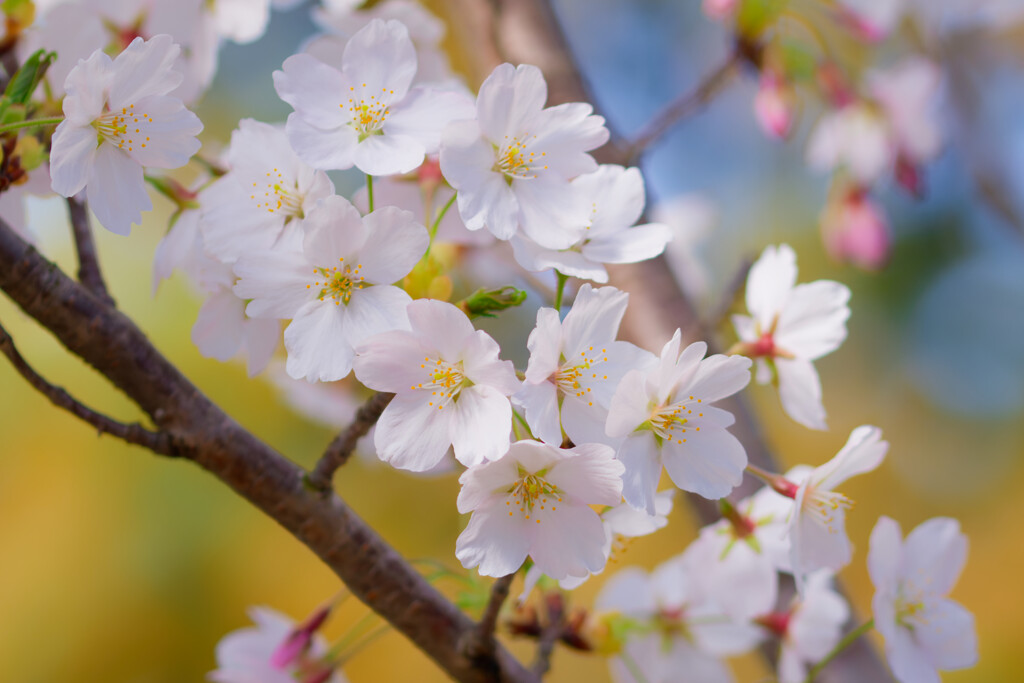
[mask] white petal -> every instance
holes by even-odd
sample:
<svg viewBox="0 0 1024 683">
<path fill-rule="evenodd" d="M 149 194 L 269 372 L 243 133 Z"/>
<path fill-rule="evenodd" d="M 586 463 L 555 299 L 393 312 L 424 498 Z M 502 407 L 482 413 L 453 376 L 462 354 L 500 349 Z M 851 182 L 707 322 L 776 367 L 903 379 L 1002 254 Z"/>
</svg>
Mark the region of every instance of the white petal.
<svg viewBox="0 0 1024 683">
<path fill-rule="evenodd" d="M 412 90 L 402 102 L 394 107 L 384 124 L 385 135 L 396 135 L 416 139 L 428 155 L 436 153 L 441 143 L 441 133 L 451 121 L 471 119 L 475 113 L 471 99 L 465 93 L 440 91 L 430 88 L 419 87 Z"/>
<path fill-rule="evenodd" d="M 644 510 L 651 515 L 655 514 L 655 495 L 662 468 L 661 455 L 653 434 L 647 430 L 627 437 L 619 447 L 616 456 L 625 468 L 623 475 L 623 496 L 628 503 L 635 508 Z"/>
<path fill-rule="evenodd" d="M 417 383 L 421 383 L 427 374 L 423 367 L 425 358 L 422 346 L 418 342 L 417 336 L 410 332 L 402 330 L 396 330 L 372 336 L 356 347 L 357 356 L 354 362 L 354 371 L 360 382 L 371 389 L 396 393 L 410 391 Z"/>
<path fill-rule="evenodd" d="M 485 385 L 476 385 L 462 389 L 453 405 L 448 408 L 454 412 L 451 430 L 452 444 L 456 458 L 466 466 L 473 466 L 487 460 L 496 460 L 506 453 L 509 447 L 509 437 L 512 425 L 512 412 L 509 400 L 496 389 Z"/>
<path fill-rule="evenodd" d="M 942 683 L 934 664 L 929 658 L 927 653 L 915 640 L 912 633 L 906 629 L 901 627 L 896 629 L 893 639 L 886 640 L 886 652 L 888 661 L 895 677 L 900 683 Z"/>
<path fill-rule="evenodd" d="M 347 126 L 346 113 L 341 105 L 349 90 L 349 83 L 340 72 L 309 55 L 301 53 L 290 57 L 283 63 L 282 70 L 273 72 L 274 85 L 279 97 L 296 109 L 294 114 L 309 125 L 320 129 L 329 130 Z M 304 150 L 291 141 L 300 157 L 304 157 Z M 292 123 L 289 116 L 289 138 Z"/>
<path fill-rule="evenodd" d="M 554 579 L 563 579 L 570 575 L 577 576 L 602 569 L 606 560 L 603 550 L 605 536 L 604 527 L 596 513 L 586 505 L 565 502 L 549 514 L 543 514 L 537 518 L 540 522 L 533 531 L 533 538 L 530 548 L 530 555 L 544 573 Z"/>
<path fill-rule="evenodd" d="M 973 615 L 962 606 L 948 599 L 940 599 L 926 604 L 926 612 L 922 617 L 921 622 L 916 624 L 913 631 L 914 637 L 926 652 L 936 668 L 943 670 L 950 670 L 966 668 L 975 665 L 978 659 L 976 629 Z"/>
<path fill-rule="evenodd" d="M 461 515 L 493 503 L 497 504 L 508 497 L 507 490 L 519 478 L 518 463 L 515 457 L 506 457 L 495 461 L 485 462 L 480 465 L 468 468 L 459 478 L 461 486 L 457 501 L 457 508 Z"/>
<path fill-rule="evenodd" d="M 429 244 L 429 234 L 424 226 L 415 221 L 411 213 L 392 206 L 385 206 L 362 218 L 368 233 L 366 241 L 359 255 L 359 260 L 363 267 L 362 273 L 368 281 L 379 284 L 391 284 L 403 278 L 409 273 L 424 254 Z"/>
<path fill-rule="evenodd" d="M 553 384 L 545 381 L 538 384 L 524 384 L 520 390 L 514 395 L 513 401 L 524 410 L 526 421 L 534 435 L 540 440 L 553 445 L 559 445 L 562 441 L 562 434 L 559 418 L 559 411 L 557 391 Z"/>
<path fill-rule="evenodd" d="M 52 138 L 50 169 L 53 190 L 64 197 L 72 197 L 85 187 L 94 161 L 94 154 L 97 150 L 97 132 L 92 126 L 73 126 L 68 119 L 59 124 Z"/>
<path fill-rule="evenodd" d="M 768 246 L 751 268 L 747 278 L 746 295 L 746 305 L 749 312 L 761 326 L 763 331 L 767 331 L 784 306 L 796 281 L 797 274 L 795 253 L 787 244 L 776 246 Z"/>
<path fill-rule="evenodd" d="M 643 178 L 638 168 L 626 168 L 615 165 L 601 165 L 596 172 L 579 176 L 573 182 L 585 198 L 587 204 L 593 206 L 591 226 L 588 235 L 593 239 L 599 236 L 603 238 L 622 231 L 635 224 L 642 214 L 645 203 L 645 194 Z"/>
<path fill-rule="evenodd" d="M 824 490 L 833 490 L 843 482 L 853 476 L 871 471 L 878 467 L 884 459 L 889 447 L 888 442 L 881 440 L 881 429 L 867 425 L 855 428 L 843 448 L 830 461 L 815 469 L 812 475 L 815 486 Z"/>
<path fill-rule="evenodd" d="M 898 522 L 886 516 L 881 516 L 872 531 L 869 544 L 868 565 L 869 573 L 873 584 L 879 592 L 895 592 L 899 580 L 902 561 L 902 534 Z"/>
<path fill-rule="evenodd" d="M 678 487 L 710 499 L 720 499 L 741 483 L 744 470 L 747 464 L 747 457 L 744 448 L 736 438 L 723 429 L 707 426 L 699 431 L 687 430 L 684 443 L 680 444 L 667 440 L 662 450 L 662 461 L 672 480 Z"/>
<path fill-rule="evenodd" d="M 606 427 L 606 434 L 613 438 L 620 438 L 628 435 L 650 418 L 650 398 L 647 392 L 647 376 L 640 370 L 631 370 L 624 375 L 611 399 Z"/>
<path fill-rule="evenodd" d="M 352 153 L 353 164 L 360 170 L 369 175 L 378 176 L 394 175 L 411 172 L 423 163 L 426 149 L 419 141 L 412 137 L 395 134 L 385 134 L 383 135 L 372 135 L 358 143 Z"/>
<path fill-rule="evenodd" d="M 354 35 L 346 45 L 342 60 L 344 73 L 356 87 L 357 93 L 362 85 L 367 94 L 376 94 L 379 98 L 384 91 L 393 91 L 393 98 L 399 99 L 405 96 L 415 75 L 417 66 L 416 53 L 407 28 L 401 22 L 394 20 L 383 21 L 375 19 Z"/>
<path fill-rule="evenodd" d="M 147 191 L 142 167 L 116 148 L 108 144 L 102 144 L 95 152 L 86 188 L 87 197 L 90 207 L 105 228 L 120 235 L 129 235 L 132 223 L 141 224 L 142 212 L 152 210 L 152 204 Z"/>
<path fill-rule="evenodd" d="M 783 407 L 788 415 L 797 422 L 811 429 L 823 430 L 827 428 L 825 420 L 826 415 L 822 402 L 822 392 L 819 377 L 813 365 L 809 360 L 777 358 L 775 362 L 778 376 L 778 384 L 780 397 Z"/>
<path fill-rule="evenodd" d="M 527 557 L 529 541 L 523 527 L 526 521 L 519 515 L 509 515 L 502 509 L 484 508 L 473 513 L 469 523 L 456 542 L 456 556 L 465 568 L 478 567 L 480 575 L 498 577 L 507 575 L 518 570 Z"/>
<path fill-rule="evenodd" d="M 201 145 L 196 137 L 203 129 L 202 123 L 194 113 L 185 108 L 178 98 L 167 96 L 151 96 L 139 100 L 136 107 L 140 120 L 143 114 L 148 116 L 152 121 L 143 121 L 135 130 L 137 135 L 145 136 L 145 141 L 138 137 L 131 139 L 129 155 L 143 166 L 172 169 L 184 166 L 199 149 Z"/>
<path fill-rule="evenodd" d="M 344 343 L 353 348 L 360 345 L 372 336 L 382 332 L 409 328 L 406 309 L 411 300 L 406 292 L 396 287 L 388 286 L 374 286 L 354 293 L 348 305 L 339 306 L 346 311 L 344 334 Z"/>
<path fill-rule="evenodd" d="M 314 282 L 313 267 L 300 252 L 280 249 L 270 251 L 256 252 L 243 255 L 234 265 L 234 272 L 240 279 L 233 290 L 240 299 L 251 300 L 245 312 L 251 317 L 261 317 L 290 319 L 308 302 L 314 299 L 320 292 L 306 287 Z"/>
<path fill-rule="evenodd" d="M 325 382 L 339 380 L 350 373 L 354 356 L 353 346 L 346 339 L 346 307 L 335 306 L 333 301 L 312 301 L 300 308 L 283 334 L 288 357 L 286 369 L 291 378 Z"/>
<path fill-rule="evenodd" d="M 617 505 L 621 502 L 622 476 L 624 469 L 622 463 L 615 459 L 613 450 L 605 445 L 592 443 L 579 445 L 562 453 L 567 456 L 552 466 L 545 479 L 570 495 L 588 504 Z"/>
<path fill-rule="evenodd" d="M 775 340 L 778 347 L 801 358 L 813 360 L 834 351 L 847 336 L 846 321 L 851 313 L 848 305 L 850 291 L 846 286 L 836 282 L 823 280 L 797 286 L 793 288 L 779 317 Z"/>
<path fill-rule="evenodd" d="M 567 358 L 571 359 L 591 345 L 604 345 L 614 341 L 629 299 L 629 294 L 612 287 L 593 288 L 585 283 L 578 292 L 571 309 L 567 314 L 563 326 L 564 346 Z"/>
<path fill-rule="evenodd" d="M 354 154 L 358 141 L 358 134 L 354 129 L 346 125 L 329 128 L 319 128 L 309 123 L 296 111 L 288 116 L 286 126 L 287 138 L 297 154 L 304 162 L 317 169 L 328 170 L 344 170 L 352 167 L 354 163 Z"/>
<path fill-rule="evenodd" d="M 418 472 L 430 470 L 442 460 L 451 443 L 450 428 L 455 413 L 449 411 L 440 411 L 429 405 L 429 393 L 423 391 L 396 395 L 384 411 L 376 426 L 374 437 L 375 445 L 379 458 L 397 468 Z"/>
<path fill-rule="evenodd" d="M 562 328 L 558 312 L 551 308 L 540 308 L 537 312 L 536 325 L 528 337 L 527 345 L 530 355 L 525 375 L 526 383 L 537 384 L 545 382 L 558 370 L 562 346 Z"/>
<path fill-rule="evenodd" d="M 182 74 L 172 68 L 180 52 L 180 48 L 169 35 L 159 34 L 148 40 L 137 38 L 114 59 L 111 66 L 111 83 L 109 102 L 111 110 L 117 110 L 137 102 L 141 98 L 153 95 L 165 95 L 178 86 L 183 79 Z"/>
<path fill-rule="evenodd" d="M 645 224 L 605 236 L 594 238 L 582 248 L 583 255 L 589 259 L 601 263 L 619 264 L 624 263 L 635 263 L 653 258 L 661 254 L 672 237 L 670 227 L 660 224 Z"/>
<path fill-rule="evenodd" d="M 542 110 L 547 98 L 547 87 L 540 69 L 531 65 L 522 65 L 515 67 L 508 63 L 497 66 L 480 87 L 476 105 L 481 128 L 488 138 L 496 143 L 500 143 L 506 135 L 511 136 L 522 133 L 526 124 Z"/>
<path fill-rule="evenodd" d="M 740 356 L 727 356 L 716 354 L 701 361 L 699 368 L 692 381 L 682 389 L 683 393 L 692 394 L 706 402 L 713 402 L 734 394 L 746 387 L 750 380 L 750 374 L 749 370 L 752 363 L 750 359 Z"/>
<path fill-rule="evenodd" d="M 551 249 L 564 249 L 573 245 L 578 239 L 577 229 L 586 222 L 586 215 L 583 206 L 569 184 L 556 176 L 545 177 L 526 180 L 514 180 L 512 184 L 520 210 L 520 225 L 527 236 L 539 245 Z"/>
<path fill-rule="evenodd" d="M 223 291 L 212 295 L 201 306 L 191 333 L 191 339 L 203 356 L 225 362 L 234 357 L 242 347 L 242 328 L 245 321 L 244 303 L 229 291 Z"/>
<path fill-rule="evenodd" d="M 958 579 L 966 561 L 967 553 L 967 538 L 960 530 L 959 522 L 953 518 L 939 518 L 928 519 L 908 534 L 904 548 L 902 573 L 918 587 L 925 590 L 932 595 L 946 595 L 951 591 Z"/>
</svg>

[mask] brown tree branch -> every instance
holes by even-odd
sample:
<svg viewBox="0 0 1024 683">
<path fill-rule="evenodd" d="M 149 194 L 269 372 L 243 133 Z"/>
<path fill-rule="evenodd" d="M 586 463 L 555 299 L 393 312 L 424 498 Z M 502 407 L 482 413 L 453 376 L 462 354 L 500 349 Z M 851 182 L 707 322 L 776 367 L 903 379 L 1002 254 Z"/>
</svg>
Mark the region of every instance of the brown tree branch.
<svg viewBox="0 0 1024 683">
<path fill-rule="evenodd" d="M 515 576 L 514 572 L 505 576 L 497 578 L 492 585 L 488 602 L 477 626 L 467 637 L 462 647 L 468 657 L 475 660 L 486 659 L 492 657 L 497 643 L 495 636 L 499 613 L 509 594 L 511 584 Z"/>
<path fill-rule="evenodd" d="M 456 645 L 477 625 L 435 589 L 336 495 L 320 495 L 303 485 L 304 471 L 252 435 L 216 406 L 163 357 L 131 321 L 57 268 L 0 221 L 0 289 L 27 314 L 51 332 L 66 348 L 92 366 L 148 414 L 158 429 L 170 436 L 175 453 L 200 465 L 281 525 L 313 551 L 343 580 L 351 592 L 405 635 L 456 680 L 476 683 L 495 680 L 534 681 L 535 677 L 497 644 L 492 659 L 482 662 L 469 659 Z"/>
<path fill-rule="evenodd" d="M 99 265 L 98 256 L 92 232 L 88 208 L 84 200 L 80 201 L 73 197 L 67 199 L 69 214 L 79 265 L 77 277 L 80 283 L 102 301 L 112 307 L 116 305 L 107 288 Z"/>
<path fill-rule="evenodd" d="M 56 406 L 65 410 L 94 427 L 102 434 L 108 434 L 135 445 L 140 445 L 160 455 L 172 456 L 176 455 L 171 439 L 166 434 L 149 430 L 137 423 L 126 424 L 112 419 L 82 404 L 62 388 L 49 383 L 26 362 L 17 349 L 10 334 L 0 324 L 0 352 L 7 357 L 14 368 L 30 385 Z"/>
<path fill-rule="evenodd" d="M 306 479 L 308 485 L 318 491 L 325 492 L 330 490 L 334 473 L 339 468 L 345 465 L 354 452 L 359 439 L 368 433 L 392 399 L 395 394 L 384 392 L 377 392 L 359 408 L 352 423 L 332 440 L 312 471 Z"/>
<path fill-rule="evenodd" d="M 547 621 L 538 639 L 537 651 L 531 669 L 539 677 L 546 675 L 550 668 L 550 661 L 556 644 L 563 635 L 565 630 L 565 606 L 564 599 L 561 593 L 556 591 L 551 591 L 545 595 L 544 603 Z"/>
</svg>

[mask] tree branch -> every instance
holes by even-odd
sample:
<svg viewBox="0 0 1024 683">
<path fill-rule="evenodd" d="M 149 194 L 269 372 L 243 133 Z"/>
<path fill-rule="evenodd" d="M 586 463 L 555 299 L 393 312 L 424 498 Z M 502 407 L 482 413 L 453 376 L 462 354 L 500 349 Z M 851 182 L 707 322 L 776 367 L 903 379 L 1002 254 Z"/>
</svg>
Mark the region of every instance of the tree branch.
<svg viewBox="0 0 1024 683">
<path fill-rule="evenodd" d="M 93 237 L 88 208 L 84 200 L 80 201 L 73 197 L 67 199 L 71 224 L 79 263 L 78 281 L 103 302 L 112 307 L 116 305 L 109 293 L 103 278 Z"/>
<path fill-rule="evenodd" d="M 496 579 L 492 585 L 489 599 L 481 618 L 475 629 L 468 634 L 463 646 L 463 650 L 469 658 L 476 660 L 486 659 L 492 657 L 497 643 L 495 635 L 499 613 L 508 596 L 511 584 L 515 576 L 515 572 Z"/>
<path fill-rule="evenodd" d="M 42 394 L 54 405 L 65 410 L 94 427 L 102 434 L 108 434 L 135 445 L 140 445 L 160 455 L 172 456 L 176 455 L 172 442 L 167 434 L 149 430 L 137 423 L 128 424 L 119 422 L 87 407 L 78 401 L 62 388 L 49 383 L 35 371 L 21 356 L 8 332 L 0 324 L 0 352 L 8 358 L 14 368 L 31 386 Z"/>
<path fill-rule="evenodd" d="M 345 465 L 353 453 L 360 438 L 368 433 L 392 399 L 395 394 L 384 392 L 377 392 L 359 408 L 352 423 L 337 436 L 329 445 L 306 480 L 307 484 L 317 491 L 325 492 L 330 490 L 334 473 L 339 468 Z"/>
<path fill-rule="evenodd" d="M 682 120 L 696 113 L 713 99 L 716 94 L 731 80 L 743 58 L 738 46 L 732 50 L 725 61 L 708 75 L 691 91 L 681 95 L 662 110 L 641 130 L 627 147 L 624 156 L 626 165 L 634 165 L 643 153 Z"/>
<path fill-rule="evenodd" d="M 435 589 L 336 495 L 320 495 L 303 485 L 304 471 L 252 435 L 214 404 L 161 355 L 130 320 L 55 267 L 0 220 L 0 288 L 27 314 L 49 330 L 66 348 L 95 368 L 150 416 L 157 427 L 174 441 L 176 453 L 206 469 L 289 531 L 315 553 L 345 582 L 350 592 L 403 633 L 454 679 L 474 683 L 494 681 L 536 681 L 535 677 L 497 644 L 492 658 L 483 662 L 471 660 L 456 646 L 477 625 Z"/>
<path fill-rule="evenodd" d="M 550 670 L 550 661 L 556 644 L 563 634 L 564 630 L 565 604 L 561 593 L 553 591 L 545 595 L 545 606 L 547 622 L 538 639 L 537 651 L 531 669 L 538 677 L 542 677 Z"/>
</svg>

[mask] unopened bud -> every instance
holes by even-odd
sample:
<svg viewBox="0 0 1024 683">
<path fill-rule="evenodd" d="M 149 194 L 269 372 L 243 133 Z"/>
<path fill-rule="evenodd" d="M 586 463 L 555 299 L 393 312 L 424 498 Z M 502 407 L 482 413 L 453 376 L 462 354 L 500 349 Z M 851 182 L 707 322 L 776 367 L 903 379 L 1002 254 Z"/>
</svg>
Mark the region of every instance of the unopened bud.
<svg viewBox="0 0 1024 683">
<path fill-rule="evenodd" d="M 754 107 L 756 119 L 763 130 L 770 136 L 777 139 L 785 139 L 791 132 L 795 118 L 796 104 L 796 95 L 791 85 L 778 75 L 769 70 L 765 70 L 762 74 L 758 91 L 754 100 Z"/>
<path fill-rule="evenodd" d="M 303 623 L 293 629 L 281 644 L 275 649 L 270 658 L 270 663 L 274 668 L 283 669 L 297 661 L 309 648 L 315 633 L 323 624 L 330 614 L 333 604 L 329 603 L 316 611 Z"/>
<path fill-rule="evenodd" d="M 702 8 L 705 15 L 714 20 L 721 20 L 726 18 L 735 13 L 738 4 L 738 0 L 703 0 Z"/>
<path fill-rule="evenodd" d="M 888 224 L 882 212 L 862 190 L 854 190 L 847 193 L 827 208 L 822 221 L 822 236 L 827 251 L 836 260 L 854 265 L 862 269 L 872 271 L 881 269 L 888 261 L 891 250 L 891 238 Z"/>
<path fill-rule="evenodd" d="M 511 286 L 496 289 L 489 290 L 481 288 L 459 303 L 460 308 L 471 318 L 478 317 L 495 317 L 495 312 L 518 306 L 524 302 L 527 296 L 526 292 Z"/>
</svg>

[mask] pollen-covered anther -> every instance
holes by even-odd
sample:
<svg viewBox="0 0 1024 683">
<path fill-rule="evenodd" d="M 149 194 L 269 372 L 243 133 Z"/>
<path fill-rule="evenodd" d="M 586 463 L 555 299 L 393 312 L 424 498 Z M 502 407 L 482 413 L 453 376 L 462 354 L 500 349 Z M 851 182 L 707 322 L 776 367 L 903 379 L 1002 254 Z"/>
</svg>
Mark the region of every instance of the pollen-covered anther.
<svg viewBox="0 0 1024 683">
<path fill-rule="evenodd" d="M 283 178 L 283 174 L 276 168 L 271 172 L 266 172 L 266 188 L 261 197 L 255 194 L 251 195 L 252 199 L 259 199 L 256 204 L 256 208 L 281 215 L 288 221 L 293 218 L 303 218 L 303 212 L 302 206 L 304 197 L 299 191 L 296 183 L 289 183 Z M 257 183 L 253 183 L 254 187 L 258 187 Z"/>
<path fill-rule="evenodd" d="M 418 384 L 414 389 L 431 389 L 431 396 L 437 397 L 438 402 L 437 406 L 438 410 L 442 410 L 449 403 L 456 399 L 462 388 L 470 383 L 463 373 L 463 365 L 461 361 L 453 364 L 439 358 L 432 362 L 430 358 L 425 358 L 425 363 L 420 366 L 427 370 L 427 382 Z M 435 405 L 432 400 L 429 405 Z"/>
<path fill-rule="evenodd" d="M 532 515 L 538 525 L 543 520 L 535 514 L 536 511 L 545 512 L 549 502 L 562 502 L 562 492 L 555 486 L 546 481 L 543 476 L 543 472 L 533 473 L 528 473 L 520 469 L 520 478 L 506 492 L 511 495 L 511 499 L 524 515 L 525 520 L 530 520 Z M 555 511 L 557 506 L 551 505 L 550 510 Z"/>
<path fill-rule="evenodd" d="M 108 111 L 92 122 L 97 132 L 97 144 L 107 141 L 115 145 L 120 149 L 129 152 L 135 151 L 136 144 L 141 148 L 146 148 L 151 137 L 143 135 L 148 131 L 147 124 L 152 123 L 152 118 L 146 114 L 134 112 L 134 105 L 123 107 L 118 111 Z M 144 136 L 145 142 L 140 141 Z"/>
<path fill-rule="evenodd" d="M 505 143 L 502 147 L 495 146 L 496 161 L 493 170 L 506 176 L 509 180 L 516 179 L 536 178 L 538 176 L 534 172 L 538 158 L 536 153 L 528 150 L 529 135 L 524 135 L 522 140 L 517 136 L 509 139 L 507 135 Z"/>
<path fill-rule="evenodd" d="M 834 533 L 833 522 L 837 521 L 837 517 L 843 514 L 840 510 L 845 511 L 854 508 L 854 501 L 843 494 L 835 491 L 819 491 L 809 487 L 804 496 L 804 509 L 817 518 Z"/>
<path fill-rule="evenodd" d="M 313 285 L 322 286 L 317 298 L 321 301 L 330 298 L 334 300 L 336 305 L 348 304 L 354 291 L 370 286 L 359 272 L 362 268 L 361 264 L 353 268 L 348 265 L 341 267 L 334 266 L 327 268 L 318 268 L 313 272 L 317 275 L 322 276 L 324 282 L 316 281 Z"/>
</svg>

